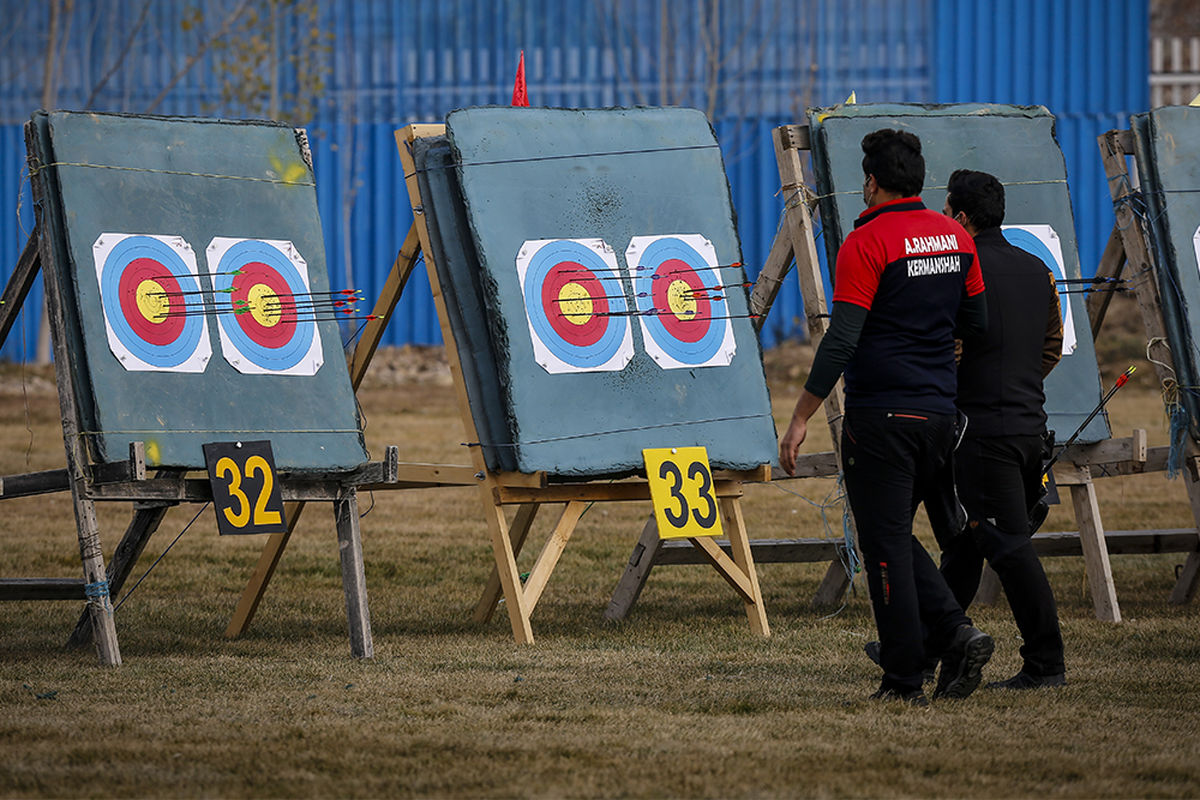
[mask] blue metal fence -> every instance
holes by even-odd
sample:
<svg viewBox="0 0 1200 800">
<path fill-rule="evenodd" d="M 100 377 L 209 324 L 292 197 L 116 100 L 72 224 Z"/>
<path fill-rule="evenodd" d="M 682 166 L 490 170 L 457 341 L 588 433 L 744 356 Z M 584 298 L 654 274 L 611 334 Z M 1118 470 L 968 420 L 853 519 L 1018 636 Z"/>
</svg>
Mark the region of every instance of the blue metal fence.
<svg viewBox="0 0 1200 800">
<path fill-rule="evenodd" d="M 860 101 L 1043 103 L 1060 116 L 1059 135 L 1067 158 L 1084 272 L 1093 269 L 1112 221 L 1093 138 L 1147 105 L 1148 0 L 723 0 L 318 0 L 319 26 L 333 35 L 330 51 L 318 57 L 326 82 L 316 116 L 308 125 L 314 153 L 319 199 L 332 282 L 377 294 L 411 221 L 393 130 L 407 123 L 437 121 L 457 106 L 509 102 L 518 52 L 524 48 L 532 104 L 581 107 L 644 104 L 686 104 L 708 110 L 722 142 L 747 263 L 752 273 L 768 252 L 782 209 L 770 132 L 773 126 L 801 121 L 805 107 L 838 103 L 854 90 Z M 187 65 L 244 0 L 94 0 L 76 3 L 67 19 L 56 107 L 135 112 L 241 115 L 242 109 L 221 107 L 214 47 Z M 25 152 L 20 126 L 41 103 L 50 3 L 0 0 L 0 12 L 9 24 L 0 40 L 0 279 L 7 279 L 34 217 L 21 175 Z M 440 332 L 423 274 L 417 273 L 386 334 L 385 343 L 436 343 Z M 763 334 L 766 345 L 803 330 L 798 288 L 787 283 Z M 9 359 L 29 357 L 36 334 L 35 296 L 0 354 Z M 285 50 L 299 31 L 294 21 L 282 30 Z M 280 77 L 285 93 L 296 89 L 285 63 Z M 111 69 L 127 43 L 128 54 L 118 70 Z M 266 9 L 268 0 L 250 0 L 248 7 Z"/>
</svg>

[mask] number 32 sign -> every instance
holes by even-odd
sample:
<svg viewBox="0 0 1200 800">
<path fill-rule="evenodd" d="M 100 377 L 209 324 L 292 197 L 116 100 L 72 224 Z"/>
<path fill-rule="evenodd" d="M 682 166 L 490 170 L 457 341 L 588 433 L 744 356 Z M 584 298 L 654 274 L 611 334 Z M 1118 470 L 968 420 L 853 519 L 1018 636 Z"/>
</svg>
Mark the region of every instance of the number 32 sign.
<svg viewBox="0 0 1200 800">
<path fill-rule="evenodd" d="M 240 534 L 279 533 L 286 532 L 283 504 L 276 476 L 272 451 L 269 440 L 248 442 L 221 442 L 204 444 L 203 448 L 212 491 L 219 533 L 223 535 Z"/>
<path fill-rule="evenodd" d="M 722 528 L 712 475 L 705 447 L 682 447 L 678 448 L 655 448 L 642 451 L 660 538 L 684 538 L 722 535 Z"/>
</svg>

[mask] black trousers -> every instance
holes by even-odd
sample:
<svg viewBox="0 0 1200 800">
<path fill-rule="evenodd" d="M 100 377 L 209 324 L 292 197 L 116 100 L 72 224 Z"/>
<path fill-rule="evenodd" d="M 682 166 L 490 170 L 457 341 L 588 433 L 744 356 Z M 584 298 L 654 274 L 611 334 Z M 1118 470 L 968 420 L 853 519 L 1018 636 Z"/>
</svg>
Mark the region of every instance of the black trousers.
<svg viewBox="0 0 1200 800">
<path fill-rule="evenodd" d="M 968 607 L 978 588 L 985 557 L 1000 579 L 1024 642 L 1020 650 L 1026 672 L 1035 675 L 1050 675 L 1064 672 L 1063 645 L 1053 592 L 1031 542 L 1028 515 L 1030 505 L 1040 497 L 1043 445 L 1039 436 L 965 438 L 956 453 L 955 470 L 959 496 L 968 513 L 967 531 L 944 544 L 941 570 L 962 608 Z"/>
<path fill-rule="evenodd" d="M 884 674 L 881 688 L 903 690 L 920 689 L 927 647 L 931 658 L 939 657 L 949 647 L 958 626 L 970 623 L 934 562 L 912 532 L 913 517 L 923 498 L 932 492 L 935 482 L 946 477 L 945 466 L 953 450 L 955 416 L 896 410 L 847 409 L 841 441 L 845 487 L 857 527 L 881 648 L 880 659 Z"/>
</svg>

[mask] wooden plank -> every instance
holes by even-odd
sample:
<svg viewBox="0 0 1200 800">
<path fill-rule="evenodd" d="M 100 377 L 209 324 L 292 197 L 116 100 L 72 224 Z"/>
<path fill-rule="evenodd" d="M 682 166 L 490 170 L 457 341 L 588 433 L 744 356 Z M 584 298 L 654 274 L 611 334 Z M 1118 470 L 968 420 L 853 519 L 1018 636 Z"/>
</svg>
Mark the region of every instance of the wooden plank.
<svg viewBox="0 0 1200 800">
<path fill-rule="evenodd" d="M 420 251 L 419 235 L 415 223 L 410 228 L 389 272 L 371 313 L 374 318 L 366 323 L 355 347 L 349 366 L 352 387 L 357 391 L 382 338 L 383 333 L 415 267 Z"/>
<path fill-rule="evenodd" d="M 356 658 L 372 658 L 374 654 L 366 587 L 356 489 L 349 489 L 334 505 L 338 544 L 352 656 Z"/>
<path fill-rule="evenodd" d="M 1189 603 L 1195 595 L 1197 586 L 1200 581 L 1200 552 L 1193 551 L 1189 554 L 1169 599 L 1170 604 L 1181 605 Z"/>
<path fill-rule="evenodd" d="M 43 233 L 37 237 L 43 275 L 62 424 L 67 468 L 76 520 L 76 529 L 84 577 L 87 606 L 93 629 L 93 636 L 100 664 L 107 666 L 119 666 L 122 661 L 120 653 L 95 509 L 89 494 L 89 478 L 86 468 L 88 461 L 81 433 L 83 429 L 72 372 L 73 354 L 67 339 L 67 327 L 64 306 L 67 302 L 64 288 L 59 284 L 52 219 L 60 211 L 56 197 L 45 195 L 45 186 L 55 181 L 54 172 L 49 170 L 40 180 L 32 180 L 31 185 L 39 228 Z M 40 150 L 36 126 L 31 122 L 25 125 L 27 152 L 36 154 Z M 40 165 L 31 164 L 31 172 Z"/>
<path fill-rule="evenodd" d="M 793 252 L 790 236 L 782 230 L 776 234 L 764 265 L 756 279 L 750 294 L 749 309 L 751 314 L 758 315 L 752 321 L 756 330 L 761 331 L 771 308 L 793 263 Z"/>
<path fill-rule="evenodd" d="M 432 294 L 446 351 L 447 361 L 455 388 L 459 411 L 467 441 L 481 441 L 474 420 L 462 371 L 461 358 L 449 319 L 444 293 L 441 287 L 425 216 L 410 145 L 417 138 L 444 134 L 444 125 L 411 125 L 396 132 L 396 138 L 416 227 L 418 232 Z M 509 528 L 497 495 L 503 489 L 495 476 L 488 473 L 481 447 L 470 447 L 472 464 L 484 477 L 480 484 L 479 500 L 486 520 L 497 570 L 514 639 L 518 644 L 531 644 L 534 639 L 516 564 Z M 533 498 L 524 502 L 540 502 L 542 498 Z M 534 488 L 526 492 L 537 493 Z"/>
<path fill-rule="evenodd" d="M 844 544 L 839 540 L 819 538 L 800 538 L 796 539 L 751 539 L 750 543 L 756 563 L 815 563 L 833 560 L 838 557 L 838 548 Z M 662 542 L 659 552 L 654 560 L 654 566 L 710 563 L 684 540 L 667 540 Z M 715 539 L 714 543 L 732 556 L 728 539 Z"/>
<path fill-rule="evenodd" d="M 505 487 L 496 487 L 494 495 L 498 504 L 519 504 L 537 502 L 608 502 L 645 501 L 650 499 L 648 484 L 644 481 L 630 482 L 603 483 L 589 483 L 552 485 L 540 490 Z M 713 492 L 718 497 L 740 497 L 744 492 L 742 482 L 715 480 Z"/>
<path fill-rule="evenodd" d="M 40 254 L 39 250 L 40 230 L 36 224 L 0 297 L 0 347 L 6 342 L 7 337 L 18 317 L 27 296 L 40 270 Z"/>
<path fill-rule="evenodd" d="M 1119 279 L 1126 263 L 1125 251 L 1120 231 L 1115 225 L 1111 232 L 1099 263 L 1095 272 L 1095 277 Z M 1110 291 L 1099 291 L 1091 294 L 1086 298 L 1085 305 L 1090 319 L 1093 341 L 1097 338 L 1107 311 L 1114 293 Z"/>
<path fill-rule="evenodd" d="M 778 467 L 772 467 L 771 481 L 783 481 L 817 477 L 836 477 L 840 471 L 840 463 L 837 453 L 830 451 L 817 453 L 804 453 L 798 454 L 795 467 L 795 475 L 789 475 Z"/>
<path fill-rule="evenodd" d="M 0 582 L 0 601 L 51 600 L 85 600 L 84 580 L 80 578 L 2 578 Z M 91 617 L 88 613 L 89 626 Z"/>
<path fill-rule="evenodd" d="M 986 561 L 983 567 L 980 582 L 972 603 L 991 605 L 997 602 L 1002 591 L 1002 587 L 998 575 Z M 1074 541 L 1078 541 L 1077 535 Z"/>
<path fill-rule="evenodd" d="M 717 546 L 711 537 L 694 537 L 687 540 L 716 570 L 734 589 L 742 598 L 746 602 L 753 602 L 754 596 L 754 589 L 747 576 L 740 568 L 733 559 Z"/>
<path fill-rule="evenodd" d="M 1076 520 L 1080 530 L 1080 540 L 1085 562 L 1085 568 L 1092 594 L 1096 617 L 1102 621 L 1121 622 L 1121 617 L 1111 570 L 1094 484 L 1088 483 L 1070 487 Z"/>
<path fill-rule="evenodd" d="M 782 225 L 790 237 L 811 343 L 818 347 L 828 328 L 828 307 L 814 239 L 812 222 L 807 205 L 799 195 L 804 184 L 799 147 L 807 143 L 807 131 L 801 132 L 797 125 L 774 128 L 773 137 L 782 190 L 787 201 Z M 819 608 L 837 605 L 849 585 L 849 581 L 840 563 L 832 562 L 814 597 L 813 604 Z M 840 444 L 844 404 L 843 383 L 840 379 L 823 404 L 834 450 L 840 463 Z M 851 513 L 849 523 L 853 539 L 857 543 L 856 527 Z"/>
<path fill-rule="evenodd" d="M 158 528 L 171 505 L 167 504 L 136 505 L 133 516 L 107 567 L 107 573 L 111 595 L 115 597 L 119 596 L 128 577 L 144 550 L 152 535 Z M 92 628 L 86 610 L 80 617 L 66 644 L 67 648 L 77 648 L 85 646 L 92 641 Z"/>
<path fill-rule="evenodd" d="M 540 508 L 540 504 L 530 503 L 519 506 L 509 530 L 515 555 L 519 555 L 523 547 L 534 520 Z M 502 592 L 500 577 L 497 569 L 494 565 L 481 597 L 477 604 L 473 617 L 476 622 L 483 623 L 490 621 Z"/>
<path fill-rule="evenodd" d="M 0 487 L 0 499 L 7 499 L 66 491 L 70 490 L 70 476 L 66 468 L 13 475 L 4 477 Z M 132 462 L 125 461 L 87 465 L 90 483 L 97 484 L 137 480 L 135 466 Z"/>
<path fill-rule="evenodd" d="M 525 605 L 529 613 L 533 612 L 557 563 L 573 533 L 580 518 L 588 506 L 582 502 L 570 502 L 564 507 L 560 517 L 539 555 L 524 584 Z"/>
<path fill-rule="evenodd" d="M 771 634 L 752 553 L 748 538 L 739 498 L 727 498 L 722 504 L 725 527 L 729 535 L 733 561 L 748 581 L 751 596 L 743 598 L 746 613 L 753 632 L 764 637 Z"/>
<path fill-rule="evenodd" d="M 604 613 L 604 618 L 611 622 L 624 620 L 636 602 L 655 564 L 659 562 L 659 555 L 667 542 L 659 538 L 655 515 L 651 514 L 648 518 Z M 698 550 L 685 541 L 679 541 L 679 551 L 698 556 Z"/>
</svg>

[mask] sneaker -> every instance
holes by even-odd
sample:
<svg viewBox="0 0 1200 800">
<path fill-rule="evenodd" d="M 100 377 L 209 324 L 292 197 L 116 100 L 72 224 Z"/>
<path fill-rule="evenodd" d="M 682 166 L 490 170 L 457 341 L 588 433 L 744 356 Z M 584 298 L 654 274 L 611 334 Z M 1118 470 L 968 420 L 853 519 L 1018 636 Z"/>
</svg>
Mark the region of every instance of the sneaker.
<svg viewBox="0 0 1200 800">
<path fill-rule="evenodd" d="M 898 700 L 915 707 L 929 707 L 929 702 L 922 689 L 900 690 L 892 688 L 886 689 L 882 687 L 871 695 L 869 699 L 878 700 Z"/>
<path fill-rule="evenodd" d="M 1061 687 L 1066 684 L 1064 672 L 1050 675 L 1035 675 L 1022 670 L 1008 680 L 989 682 L 985 688 L 990 689 L 1010 689 L 1017 690 Z"/>
<path fill-rule="evenodd" d="M 933 698 L 938 699 L 944 697 L 955 699 L 965 699 L 980 685 L 983 666 L 989 661 L 994 649 L 994 643 L 992 637 L 970 625 L 963 625 L 957 631 L 952 645 L 942 659 L 941 668 Z"/>
<path fill-rule="evenodd" d="M 881 643 L 878 641 L 868 641 L 864 646 L 864 650 L 868 658 L 878 666 L 881 666 Z M 935 678 L 937 667 L 937 661 L 935 660 L 925 665 L 922 671 L 923 683 L 931 683 Z"/>
</svg>

